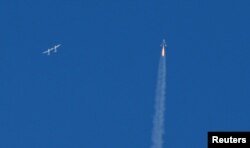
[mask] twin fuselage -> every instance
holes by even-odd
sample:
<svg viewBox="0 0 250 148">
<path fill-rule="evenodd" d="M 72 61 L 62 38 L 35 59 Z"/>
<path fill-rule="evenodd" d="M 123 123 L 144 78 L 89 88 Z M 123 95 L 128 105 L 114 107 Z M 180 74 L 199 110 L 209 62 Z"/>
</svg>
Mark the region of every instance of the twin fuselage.
<svg viewBox="0 0 250 148">
<path fill-rule="evenodd" d="M 52 50 L 53 51 L 56 53 L 57 51 L 57 47 L 58 49 L 61 45 L 62 44 L 57 44 L 59 45 L 56 45 L 52 48 L 50 48 L 47 50 L 43 52 L 43 54 L 47 54 L 49 56 Z"/>
</svg>

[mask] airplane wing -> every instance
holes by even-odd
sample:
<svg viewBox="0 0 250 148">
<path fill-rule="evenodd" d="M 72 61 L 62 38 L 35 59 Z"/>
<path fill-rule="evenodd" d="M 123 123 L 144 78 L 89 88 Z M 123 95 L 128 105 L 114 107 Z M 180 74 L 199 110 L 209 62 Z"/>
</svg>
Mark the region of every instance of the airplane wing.
<svg viewBox="0 0 250 148">
<path fill-rule="evenodd" d="M 44 51 L 43 54 L 51 55 L 49 54 L 51 53 L 47 50 L 48 51 Z"/>
<path fill-rule="evenodd" d="M 55 49 L 61 46 L 61 44 L 57 45 L 53 48 Z"/>
</svg>

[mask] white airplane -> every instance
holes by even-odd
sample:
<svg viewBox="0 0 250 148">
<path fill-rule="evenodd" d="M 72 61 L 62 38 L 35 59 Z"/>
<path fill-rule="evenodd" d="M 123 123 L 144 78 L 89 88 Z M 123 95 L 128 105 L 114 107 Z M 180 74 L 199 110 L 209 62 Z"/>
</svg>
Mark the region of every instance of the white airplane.
<svg viewBox="0 0 250 148">
<path fill-rule="evenodd" d="M 47 54 L 49 56 L 51 51 L 55 50 L 53 51 L 56 52 L 57 52 L 57 47 L 58 49 L 61 45 L 62 44 L 57 44 L 59 45 L 56 45 L 52 48 L 50 48 L 47 50 L 43 52 L 43 54 Z"/>
<path fill-rule="evenodd" d="M 163 39 L 163 41 L 160 46 L 163 47 L 167 47 L 165 39 Z"/>
</svg>

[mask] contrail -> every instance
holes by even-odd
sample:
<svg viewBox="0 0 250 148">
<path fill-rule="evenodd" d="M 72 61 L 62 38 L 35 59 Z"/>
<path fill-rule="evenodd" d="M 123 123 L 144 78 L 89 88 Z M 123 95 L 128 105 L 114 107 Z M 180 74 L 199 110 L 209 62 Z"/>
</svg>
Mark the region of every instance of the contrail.
<svg viewBox="0 0 250 148">
<path fill-rule="evenodd" d="M 166 58 L 165 53 L 161 56 L 160 60 L 159 65 L 158 77 L 156 93 L 155 104 L 155 111 L 153 123 L 152 140 L 152 144 L 151 148 L 161 148 L 163 147 L 164 139 L 163 141 L 164 127 L 164 117 L 165 105 L 165 101 L 166 77 L 166 73 L 167 75 L 166 66 Z M 165 46 L 163 46 L 162 51 L 162 53 L 165 52 Z"/>
</svg>

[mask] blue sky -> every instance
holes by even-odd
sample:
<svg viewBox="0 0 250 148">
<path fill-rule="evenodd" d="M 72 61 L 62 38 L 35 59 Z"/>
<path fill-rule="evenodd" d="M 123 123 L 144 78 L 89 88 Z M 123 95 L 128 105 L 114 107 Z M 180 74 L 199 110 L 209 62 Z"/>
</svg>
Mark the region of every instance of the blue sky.
<svg viewBox="0 0 250 148">
<path fill-rule="evenodd" d="M 196 148 L 206 147 L 207 142 L 206 131 L 248 131 L 250 123 L 249 117 L 250 79 L 250 41 L 249 34 L 250 16 L 249 1 L 217 0 L 206 1 L 194 0 L 190 1 L 180 0 L 159 0 L 155 1 L 143 0 L 124 1 L 118 0 L 81 0 L 69 1 L 65 0 L 21 1 L 13 1 L 1 0 L 0 5 L 1 29 L 0 68 L 0 148 L 53 148 L 57 147 L 66 148 L 145 148 L 151 146 L 151 135 L 158 64 L 160 55 L 160 43 L 164 37 L 168 42 L 167 61 L 168 68 L 167 82 L 165 147 L 181 148 L 185 147 Z M 62 44 L 58 53 L 50 56 L 44 56 L 41 52 L 57 44 Z"/>
</svg>

